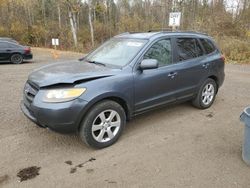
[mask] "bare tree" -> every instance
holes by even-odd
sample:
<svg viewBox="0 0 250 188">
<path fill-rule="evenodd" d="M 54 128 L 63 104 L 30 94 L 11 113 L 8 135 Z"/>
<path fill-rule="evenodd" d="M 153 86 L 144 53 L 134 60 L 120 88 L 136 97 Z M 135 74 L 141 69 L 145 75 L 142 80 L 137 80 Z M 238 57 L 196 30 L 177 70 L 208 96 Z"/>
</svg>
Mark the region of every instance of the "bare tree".
<svg viewBox="0 0 250 188">
<path fill-rule="evenodd" d="M 88 17 L 90 30 L 91 36 L 91 42 L 93 48 L 94 46 L 94 31 L 92 21 L 92 1 L 90 0 L 88 2 Z"/>
<path fill-rule="evenodd" d="M 71 30 L 73 38 L 75 48 L 76 46 L 77 48 L 78 43 L 77 36 L 77 27 L 78 29 L 77 22 L 77 18 L 78 16 L 81 3 L 79 0 L 75 1 L 66 0 L 66 2 L 68 9 L 68 14 L 70 22 Z"/>
</svg>

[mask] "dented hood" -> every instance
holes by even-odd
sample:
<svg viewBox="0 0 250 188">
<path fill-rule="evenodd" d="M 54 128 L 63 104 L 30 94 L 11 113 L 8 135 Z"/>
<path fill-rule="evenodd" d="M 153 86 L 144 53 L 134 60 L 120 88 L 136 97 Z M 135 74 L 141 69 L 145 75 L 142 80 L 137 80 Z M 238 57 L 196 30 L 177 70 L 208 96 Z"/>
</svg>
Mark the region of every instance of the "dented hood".
<svg viewBox="0 0 250 188">
<path fill-rule="evenodd" d="M 77 81 L 85 81 L 90 80 L 111 76 L 116 74 L 121 71 L 118 69 L 107 68 L 107 67 L 100 65 L 98 65 L 81 61 L 71 61 L 73 62 L 60 63 L 56 63 L 45 66 L 35 70 L 30 74 L 28 80 L 40 87 L 43 87 L 58 84 L 72 84 Z"/>
</svg>

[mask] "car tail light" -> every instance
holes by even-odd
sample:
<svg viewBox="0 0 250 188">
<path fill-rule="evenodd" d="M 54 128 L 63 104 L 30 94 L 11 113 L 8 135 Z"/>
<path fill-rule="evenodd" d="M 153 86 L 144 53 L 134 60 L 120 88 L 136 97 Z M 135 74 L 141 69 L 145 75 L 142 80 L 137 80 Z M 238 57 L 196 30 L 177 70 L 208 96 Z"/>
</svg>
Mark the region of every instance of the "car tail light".
<svg viewBox="0 0 250 188">
<path fill-rule="evenodd" d="M 25 53 L 25 54 L 29 54 L 31 52 L 31 48 L 29 47 L 27 47 L 24 49 Z"/>
<path fill-rule="evenodd" d="M 221 59 L 225 64 L 225 57 L 222 53 L 221 55 Z"/>
</svg>

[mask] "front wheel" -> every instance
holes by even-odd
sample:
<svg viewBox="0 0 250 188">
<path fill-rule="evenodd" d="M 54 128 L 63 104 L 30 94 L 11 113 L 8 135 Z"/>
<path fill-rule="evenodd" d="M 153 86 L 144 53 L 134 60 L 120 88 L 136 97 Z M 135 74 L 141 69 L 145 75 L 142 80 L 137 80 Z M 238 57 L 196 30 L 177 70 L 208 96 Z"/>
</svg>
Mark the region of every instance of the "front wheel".
<svg viewBox="0 0 250 188">
<path fill-rule="evenodd" d="M 210 107 L 213 103 L 215 99 L 217 90 L 217 86 L 216 82 L 212 79 L 208 78 L 202 85 L 196 97 L 192 102 L 194 106 L 201 109 L 205 109 Z"/>
<path fill-rule="evenodd" d="M 119 138 L 126 123 L 126 116 L 123 108 L 117 103 L 113 101 L 109 100 L 105 100 L 100 102 L 93 106 L 84 118 L 81 125 L 79 134 L 80 134 L 81 139 L 89 146 L 96 148 L 102 148 L 107 147 L 115 143 L 118 139 Z"/>
</svg>

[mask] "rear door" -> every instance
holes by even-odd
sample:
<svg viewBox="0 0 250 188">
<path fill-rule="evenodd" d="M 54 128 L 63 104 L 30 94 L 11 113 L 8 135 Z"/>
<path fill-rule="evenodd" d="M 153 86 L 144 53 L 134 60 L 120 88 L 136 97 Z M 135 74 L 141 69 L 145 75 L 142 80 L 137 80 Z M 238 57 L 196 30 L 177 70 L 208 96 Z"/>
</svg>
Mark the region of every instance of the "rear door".
<svg viewBox="0 0 250 188">
<path fill-rule="evenodd" d="M 176 64 L 175 68 L 175 72 L 177 72 L 177 76 L 175 77 L 176 85 L 175 90 L 176 98 L 180 100 L 186 98 L 190 98 L 196 94 L 199 88 L 200 84 L 209 74 L 209 66 L 206 61 L 205 53 L 198 39 L 194 37 L 176 37 L 174 40 L 174 60 Z"/>
</svg>

